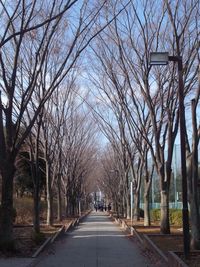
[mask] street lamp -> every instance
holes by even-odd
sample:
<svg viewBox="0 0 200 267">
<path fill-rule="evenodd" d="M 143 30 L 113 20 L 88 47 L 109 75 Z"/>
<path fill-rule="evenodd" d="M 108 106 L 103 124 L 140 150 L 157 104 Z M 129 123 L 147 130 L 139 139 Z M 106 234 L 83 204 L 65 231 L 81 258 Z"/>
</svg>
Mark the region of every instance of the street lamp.
<svg viewBox="0 0 200 267">
<path fill-rule="evenodd" d="M 183 70 L 182 57 L 180 56 L 170 56 L 169 57 L 168 52 L 154 52 L 150 53 L 150 65 L 167 65 L 169 61 L 177 62 L 178 64 L 178 75 L 179 85 L 178 89 L 179 105 L 179 121 L 180 133 L 181 155 L 181 163 L 182 185 L 182 198 L 183 206 L 182 210 L 183 222 L 183 234 L 184 252 L 185 258 L 187 258 L 189 254 L 190 250 L 190 246 L 189 225 L 188 207 L 187 192 L 187 183 L 186 160 L 186 151 L 185 144 L 186 144 L 185 140 L 186 132 L 185 118 L 184 95 Z"/>
</svg>

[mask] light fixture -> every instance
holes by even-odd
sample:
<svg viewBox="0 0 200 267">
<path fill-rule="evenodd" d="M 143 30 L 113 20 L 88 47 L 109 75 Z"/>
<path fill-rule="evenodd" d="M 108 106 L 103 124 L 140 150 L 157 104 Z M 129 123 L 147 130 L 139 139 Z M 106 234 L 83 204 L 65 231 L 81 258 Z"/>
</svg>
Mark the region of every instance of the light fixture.
<svg viewBox="0 0 200 267">
<path fill-rule="evenodd" d="M 169 57 L 168 52 L 151 52 L 150 55 L 150 65 L 167 65 L 169 61 Z"/>
</svg>

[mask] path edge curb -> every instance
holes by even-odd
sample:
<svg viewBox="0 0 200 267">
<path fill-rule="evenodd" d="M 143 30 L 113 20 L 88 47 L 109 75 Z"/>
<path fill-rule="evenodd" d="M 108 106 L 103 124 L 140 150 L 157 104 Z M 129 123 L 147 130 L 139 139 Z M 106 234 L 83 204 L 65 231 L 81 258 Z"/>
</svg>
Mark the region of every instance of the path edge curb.
<svg viewBox="0 0 200 267">
<path fill-rule="evenodd" d="M 115 218 L 112 214 L 108 215 L 116 222 L 114 223 L 118 223 L 121 227 L 127 231 L 128 230 L 130 234 L 134 233 L 135 235 L 135 236 L 141 245 L 142 245 L 154 252 L 157 257 L 158 257 L 164 262 L 162 263 L 168 266 L 169 261 L 167 257 L 164 254 L 154 243 L 154 242 L 150 240 L 150 238 L 146 235 L 144 234 L 143 233 L 141 237 L 140 235 L 134 227 L 134 226 L 129 227 L 123 219 Z M 172 267 L 176 267 L 178 266 L 172 265 L 170 266 Z M 180 267 L 185 267 L 188 265 L 181 266 L 180 264 Z M 172 252 L 171 257 L 173 257 L 174 252 L 173 254 Z"/>
<path fill-rule="evenodd" d="M 47 238 L 44 242 L 34 253 L 31 257 L 32 259 L 37 258 L 42 251 L 50 244 L 54 244 L 52 243 L 60 236 L 64 233 L 68 232 L 70 230 L 75 227 L 87 216 L 88 216 L 91 211 L 90 209 L 89 211 L 84 214 L 80 217 L 72 220 L 69 224 L 65 225 L 61 225 L 63 226 L 53 235 Z"/>
</svg>

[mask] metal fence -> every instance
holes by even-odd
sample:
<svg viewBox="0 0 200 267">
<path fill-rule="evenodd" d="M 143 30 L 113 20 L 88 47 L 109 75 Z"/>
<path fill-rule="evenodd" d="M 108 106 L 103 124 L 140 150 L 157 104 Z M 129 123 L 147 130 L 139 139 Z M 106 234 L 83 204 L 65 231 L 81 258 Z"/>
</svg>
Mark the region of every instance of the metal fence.
<svg viewBox="0 0 200 267">
<path fill-rule="evenodd" d="M 172 163 L 172 174 L 170 188 L 170 192 L 169 199 L 170 203 L 169 204 L 170 208 L 179 209 L 183 208 L 182 207 L 182 189 L 181 168 L 181 157 L 180 144 L 175 144 L 174 147 Z M 155 170 L 153 175 L 152 182 L 152 186 L 150 194 L 150 208 L 160 208 L 160 195 L 159 180 L 157 176 L 156 172 Z M 142 208 L 144 207 L 143 200 L 143 185 L 141 188 L 141 192 L 140 207 Z M 150 157 L 148 161 L 150 167 L 151 169 L 152 164 L 152 160 Z M 200 159 L 200 145 L 199 143 L 198 149 L 199 161 Z M 200 160 L 199 162 L 199 171 L 200 169 Z"/>
<path fill-rule="evenodd" d="M 177 203 L 173 202 L 170 202 L 169 204 L 169 208 L 172 209 L 182 209 L 182 202 L 175 202 Z M 150 203 L 150 209 L 160 209 L 160 203 Z M 144 203 L 140 203 L 140 208 L 143 209 L 144 209 Z"/>
</svg>

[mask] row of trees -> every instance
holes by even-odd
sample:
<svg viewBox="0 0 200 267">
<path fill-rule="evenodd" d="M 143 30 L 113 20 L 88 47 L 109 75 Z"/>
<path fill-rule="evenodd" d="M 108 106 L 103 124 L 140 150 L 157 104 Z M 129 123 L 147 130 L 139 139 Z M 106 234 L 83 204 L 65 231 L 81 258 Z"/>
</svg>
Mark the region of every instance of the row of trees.
<svg viewBox="0 0 200 267">
<path fill-rule="evenodd" d="M 123 0 L 107 1 L 81 1 L 73 0 L 37 1 L 25 1 L 19 0 L 12 3 L 5 1 L 0 3 L 0 22 L 2 26 L 0 36 L 0 150 L 1 204 L 0 239 L 2 246 L 13 242 L 13 182 L 23 160 L 27 161 L 33 183 L 34 207 L 34 230 L 39 232 L 39 205 L 41 193 L 41 180 L 44 175 L 48 210 L 47 217 L 47 224 L 53 223 L 52 204 L 55 193 L 58 205 L 57 217 L 61 219 L 61 197 L 64 193 L 66 214 L 73 214 L 77 206 L 77 201 L 86 191 L 91 175 L 92 165 L 94 166 L 96 151 L 94 144 L 95 127 L 88 120 L 88 110 L 85 103 L 90 106 L 95 119 L 111 144 L 103 163 L 105 175 L 102 182 L 105 188 L 116 204 L 120 195 L 124 215 L 130 218 L 130 175 L 134 185 L 134 218 L 139 219 L 139 197 L 142 178 L 144 182 L 145 225 L 150 225 L 149 208 L 149 196 L 153 170 L 157 173 L 160 182 L 161 208 L 161 233 L 170 233 L 169 216 L 169 192 L 171 176 L 171 168 L 174 143 L 177 137 L 179 120 L 177 90 L 178 84 L 176 63 L 166 67 L 156 67 L 151 69 L 149 62 L 149 54 L 153 51 L 165 50 L 175 55 L 182 56 L 184 68 L 183 73 L 185 102 L 191 109 L 192 126 L 191 128 L 193 141 L 191 145 L 186 134 L 188 174 L 188 189 L 193 245 L 198 248 L 200 238 L 198 180 L 198 146 L 200 132 L 197 117 L 200 90 L 199 65 L 200 61 L 199 48 L 199 17 L 200 1 L 171 1 L 166 0 L 150 1 L 127 1 Z M 85 65 L 89 68 L 91 95 L 90 102 L 83 93 L 84 87 L 78 90 L 76 78 L 81 76 Z M 80 57 L 88 47 L 87 60 Z M 149 165 L 148 158 L 150 154 L 154 163 Z M 75 95 L 79 96 L 78 101 Z"/>
<path fill-rule="evenodd" d="M 0 22 L 1 26 L 0 39 L 0 153 L 1 201 L 0 241 L 3 247 L 13 242 L 13 222 L 12 218 L 13 204 L 13 181 L 16 170 L 16 160 L 20 151 L 24 149 L 28 151 L 34 185 L 35 220 L 34 224 L 37 232 L 39 228 L 38 221 L 39 187 L 41 172 L 38 163 L 39 159 L 43 156 L 45 164 L 47 198 L 48 208 L 48 223 L 51 223 L 52 186 L 57 183 L 58 191 L 62 182 L 71 199 L 75 191 L 77 185 L 88 169 L 77 167 L 77 161 L 82 160 L 81 164 L 88 159 L 83 156 L 85 149 L 92 155 L 92 149 L 88 147 L 88 139 L 84 136 L 88 130 L 88 125 L 83 117 L 76 114 L 72 107 L 68 109 L 74 121 L 67 122 L 66 116 L 68 107 L 65 102 L 71 97 L 70 90 L 76 90 L 73 80 L 74 75 L 80 74 L 80 57 L 92 40 L 112 22 L 114 18 L 104 19 L 104 9 L 107 5 L 107 1 L 83 1 L 71 0 L 65 1 L 61 0 L 45 1 L 38 0 L 30 1 L 20 0 L 16 1 L 0 1 Z M 122 12 L 128 1 L 116 1 L 117 8 L 116 17 Z M 72 148 L 72 154 L 70 160 L 66 155 Z M 69 171 L 68 182 L 63 179 L 63 174 L 67 176 Z M 71 184 L 72 179 L 79 179 L 75 183 Z M 63 167 L 68 164 L 68 169 Z M 69 106 L 73 105 L 69 100 Z M 63 102 L 59 99 L 63 97 Z M 80 190 L 80 185 L 77 194 Z"/>
<path fill-rule="evenodd" d="M 89 75 L 91 82 L 96 89 L 93 93 L 96 98 L 94 115 L 102 131 L 111 143 L 107 153 L 110 160 L 103 163 L 105 173 L 102 184 L 114 203 L 118 203 L 119 196 L 123 196 L 121 202 L 125 216 L 130 217 L 130 179 L 134 184 L 134 219 L 139 219 L 139 205 L 141 182 L 143 178 L 144 186 L 144 225 L 150 225 L 149 204 L 149 194 L 154 170 L 159 178 L 161 205 L 161 221 L 160 225 L 161 233 L 170 234 L 169 211 L 169 194 L 172 171 L 172 161 L 174 145 L 178 132 L 179 118 L 178 105 L 178 76 L 176 63 L 170 63 L 169 66 L 151 68 L 149 61 L 150 52 L 161 51 L 168 51 L 170 55 L 175 55 L 183 57 L 183 74 L 185 103 L 186 107 L 187 130 L 186 140 L 188 192 L 190 208 L 191 242 L 195 248 L 200 248 L 200 208 L 199 189 L 197 185 L 199 181 L 198 166 L 198 147 L 200 135 L 200 126 L 197 120 L 197 115 L 199 108 L 200 82 L 200 63 L 199 44 L 200 30 L 199 19 L 200 1 L 161 1 L 132 1 L 128 8 L 125 8 L 124 16 L 116 19 L 106 30 L 97 37 L 96 42 L 92 46 L 94 67 L 94 72 Z M 104 12 L 115 14 L 116 10 L 114 4 L 110 4 L 109 8 Z M 150 165 L 148 159 L 150 155 L 154 163 Z M 188 141 L 192 133 L 192 144 Z"/>
<path fill-rule="evenodd" d="M 47 225 L 52 225 L 56 214 L 57 221 L 61 221 L 63 215 L 69 217 L 78 214 L 78 203 L 81 201 L 84 206 L 91 190 L 91 183 L 90 176 L 92 172 L 92 166 L 96 158 L 96 148 L 94 144 L 96 133 L 96 126 L 91 127 L 92 123 L 90 117 L 86 108 L 84 109 L 81 101 L 77 101 L 77 89 L 74 80 L 68 81 L 62 88 L 62 92 L 58 93 L 58 89 L 46 103 L 42 109 L 28 137 L 21 148 L 16 161 L 16 183 L 19 189 L 26 190 L 33 195 L 34 203 L 34 228 L 35 232 L 40 232 L 40 201 L 42 195 L 46 197 L 47 205 L 47 217 L 46 221 Z M 53 212 L 53 202 L 57 202 L 57 213 Z"/>
</svg>

